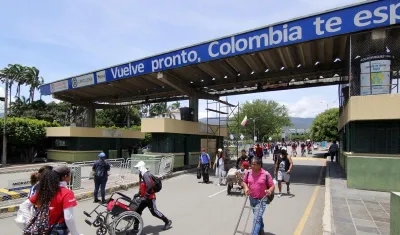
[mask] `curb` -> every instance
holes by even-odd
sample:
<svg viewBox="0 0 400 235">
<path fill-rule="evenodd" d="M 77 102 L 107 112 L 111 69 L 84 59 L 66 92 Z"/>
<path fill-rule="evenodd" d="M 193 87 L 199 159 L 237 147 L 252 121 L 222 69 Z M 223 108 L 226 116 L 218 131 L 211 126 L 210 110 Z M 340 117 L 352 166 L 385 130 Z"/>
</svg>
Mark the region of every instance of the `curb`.
<svg viewBox="0 0 400 235">
<path fill-rule="evenodd" d="M 325 202 L 323 214 L 323 219 L 322 223 L 323 229 L 323 235 L 329 235 L 333 234 L 332 229 L 332 222 L 331 199 L 330 180 L 330 172 L 329 168 L 330 166 L 330 162 L 327 157 L 326 161 L 327 161 L 326 167 L 325 186 Z"/>
<path fill-rule="evenodd" d="M 138 186 L 139 182 L 132 182 L 134 183 L 123 184 L 115 186 L 109 187 L 111 188 L 106 188 L 106 194 L 110 194 L 117 191 L 125 190 L 125 191 L 136 186 Z M 197 170 L 197 168 L 194 168 L 190 169 L 174 172 L 171 173 L 160 177 L 162 180 L 167 179 L 193 172 Z M 19 208 L 19 204 L 17 205 L 12 205 L 0 208 L 0 214 L 17 212 Z M 79 201 L 85 200 L 93 197 L 93 192 L 83 192 L 85 193 L 80 193 L 75 195 L 76 200 Z"/>
</svg>

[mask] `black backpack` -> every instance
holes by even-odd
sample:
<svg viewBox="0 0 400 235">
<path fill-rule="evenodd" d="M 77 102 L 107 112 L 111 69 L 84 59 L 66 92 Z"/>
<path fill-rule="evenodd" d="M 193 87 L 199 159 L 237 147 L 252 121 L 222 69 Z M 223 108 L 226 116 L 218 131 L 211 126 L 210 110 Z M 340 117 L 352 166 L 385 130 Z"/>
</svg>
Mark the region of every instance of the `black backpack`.
<svg viewBox="0 0 400 235">
<path fill-rule="evenodd" d="M 161 191 L 162 187 L 162 182 L 161 178 L 157 177 L 152 174 L 150 174 L 150 178 L 152 179 L 153 183 L 153 189 L 155 193 L 157 193 Z"/>
<path fill-rule="evenodd" d="M 105 174 L 105 168 L 107 163 L 105 162 L 100 162 L 97 166 L 95 170 L 95 174 L 93 175 L 97 178 L 103 178 Z"/>
</svg>

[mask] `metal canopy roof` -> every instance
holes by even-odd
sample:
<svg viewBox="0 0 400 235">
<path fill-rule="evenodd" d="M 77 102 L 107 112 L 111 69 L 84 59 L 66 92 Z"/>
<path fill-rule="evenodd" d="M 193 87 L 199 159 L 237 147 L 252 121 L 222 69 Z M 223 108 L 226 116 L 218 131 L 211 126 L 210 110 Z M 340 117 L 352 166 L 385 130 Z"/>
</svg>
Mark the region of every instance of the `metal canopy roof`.
<svg viewBox="0 0 400 235">
<path fill-rule="evenodd" d="M 289 22 L 285 22 L 224 38 L 132 62 L 45 85 L 40 88 L 42 95 L 51 95 L 55 98 L 81 105 L 88 105 L 94 103 L 99 105 L 116 104 L 123 105 L 139 103 L 147 103 L 187 99 L 189 94 L 178 91 L 177 87 L 187 87 L 197 92 L 209 95 L 214 97 L 259 92 L 320 86 L 337 84 L 348 82 L 348 74 L 350 34 L 400 23 L 399 17 L 394 17 L 394 24 L 389 12 L 386 21 L 376 25 L 372 23 L 366 26 L 349 26 L 361 11 L 368 11 L 372 12 L 379 7 L 386 7 L 388 10 L 400 4 L 400 0 L 383 0 L 381 1 L 367 1 L 363 3 L 352 5 L 346 8 L 336 9 Z M 321 35 L 308 28 L 313 26 L 317 18 L 325 20 L 339 16 L 344 26 L 339 30 Z M 188 59 L 192 51 L 196 52 L 196 61 L 191 61 L 166 68 L 154 68 L 154 61 L 159 62 L 163 60 L 168 56 L 172 58 L 184 52 L 188 54 Z M 158 72 L 162 72 L 167 77 L 173 79 L 173 87 L 156 77 Z M 274 30 L 281 31 L 281 40 L 273 46 Z M 231 52 L 222 55 L 222 45 L 231 43 Z M 240 40 L 246 40 L 246 48 L 239 52 L 238 44 Z M 219 55 L 214 57 L 212 54 L 218 53 L 218 46 L 213 49 L 212 44 L 219 46 Z M 301 35 L 292 34 L 297 30 Z M 368 37 L 368 33 L 363 35 L 358 37 Z M 233 46 L 238 51 L 233 51 Z M 136 71 L 132 76 L 131 71 Z"/>
<path fill-rule="evenodd" d="M 268 91 L 338 84 L 341 82 L 340 76 L 347 76 L 347 65 L 349 39 L 348 35 L 331 38 L 284 47 L 264 51 L 185 67 L 171 70 L 164 72 L 168 75 L 178 79 L 182 85 L 187 85 L 196 89 L 223 96 Z M 54 98 L 84 105 L 84 101 L 103 103 L 120 103 L 133 101 L 146 102 L 155 102 L 186 99 L 185 95 L 168 86 L 157 79 L 157 73 L 125 79 L 106 84 L 107 83 L 54 93 Z"/>
</svg>

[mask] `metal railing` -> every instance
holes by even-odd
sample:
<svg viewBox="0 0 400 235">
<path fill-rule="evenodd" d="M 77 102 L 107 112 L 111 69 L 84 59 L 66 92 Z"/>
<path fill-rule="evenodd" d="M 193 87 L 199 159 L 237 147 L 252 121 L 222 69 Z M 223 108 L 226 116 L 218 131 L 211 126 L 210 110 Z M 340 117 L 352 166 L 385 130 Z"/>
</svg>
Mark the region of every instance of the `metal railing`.
<svg viewBox="0 0 400 235">
<path fill-rule="evenodd" d="M 15 205 L 20 203 L 27 198 L 31 185 L 27 183 L 30 182 L 30 175 L 38 171 L 43 166 L 48 165 L 53 166 L 68 165 L 73 171 L 72 178 L 70 184 L 70 188 L 75 191 L 87 192 L 93 190 L 94 186 L 92 170 L 95 161 L 86 161 L 82 162 L 75 162 L 69 165 L 65 162 L 50 163 L 44 164 L 26 165 L 14 167 L 0 168 L 0 207 L 6 207 L 10 205 Z M 144 161 L 146 166 L 152 174 L 159 176 L 165 176 L 173 171 L 174 161 L 174 156 L 173 154 L 159 158 L 148 159 L 134 158 L 125 160 L 124 158 L 106 160 L 111 166 L 107 184 L 112 186 L 138 182 L 138 175 L 134 167 L 139 161 Z M 21 188 L 9 190 L 11 183 L 16 183 L 16 185 L 21 185 Z"/>
<path fill-rule="evenodd" d="M 11 167 L 0 168 L 0 207 L 2 207 L 21 202 L 27 198 L 30 189 L 32 185 L 30 183 L 30 178 L 32 174 L 38 172 L 39 169 L 44 166 L 51 166 L 55 167 L 68 164 L 65 162 L 56 162 L 54 163 L 39 164 L 23 165 L 19 166 Z"/>
</svg>

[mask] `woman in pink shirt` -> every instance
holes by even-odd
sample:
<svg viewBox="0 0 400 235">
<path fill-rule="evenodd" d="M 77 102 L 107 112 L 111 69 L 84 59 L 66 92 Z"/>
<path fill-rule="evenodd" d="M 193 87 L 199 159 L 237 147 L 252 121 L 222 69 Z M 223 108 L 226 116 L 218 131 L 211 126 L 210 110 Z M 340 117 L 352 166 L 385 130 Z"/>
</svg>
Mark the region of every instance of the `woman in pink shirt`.
<svg viewBox="0 0 400 235">
<path fill-rule="evenodd" d="M 272 176 L 266 171 L 262 167 L 262 158 L 254 158 L 251 164 L 251 170 L 246 173 L 243 181 L 242 186 L 246 195 L 249 196 L 250 205 L 253 209 L 254 218 L 252 232 L 251 234 L 254 235 L 264 234 L 264 228 L 263 215 L 265 210 L 268 203 L 268 198 L 264 196 L 269 196 L 274 193 L 275 188 Z"/>
</svg>

